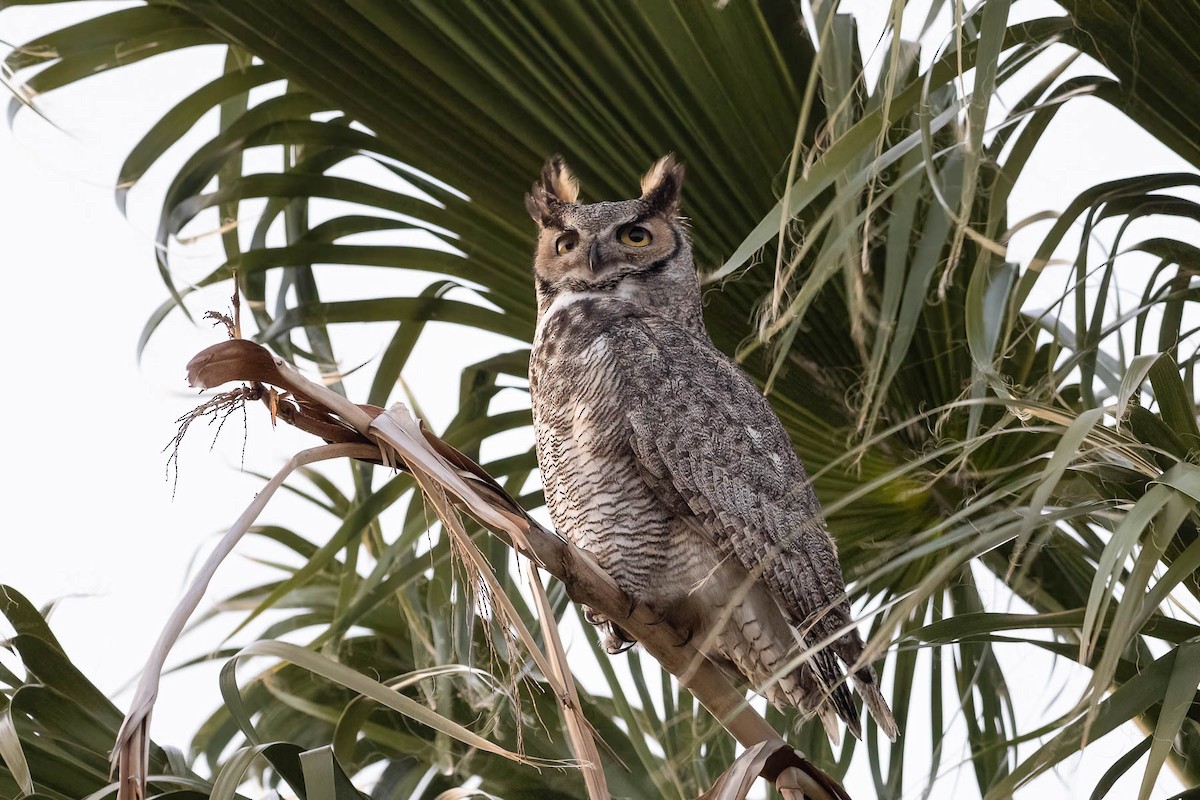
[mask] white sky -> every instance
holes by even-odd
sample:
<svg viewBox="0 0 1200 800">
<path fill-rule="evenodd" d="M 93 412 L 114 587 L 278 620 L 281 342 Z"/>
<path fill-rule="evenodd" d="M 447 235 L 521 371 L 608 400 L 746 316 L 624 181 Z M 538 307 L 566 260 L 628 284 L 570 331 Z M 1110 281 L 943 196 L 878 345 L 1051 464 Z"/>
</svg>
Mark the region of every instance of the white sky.
<svg viewBox="0 0 1200 800">
<path fill-rule="evenodd" d="M 140 368 L 133 353 L 144 321 L 165 296 L 153 263 L 153 232 L 162 191 L 181 160 L 212 133 L 212 120 L 192 135 L 132 195 L 128 222 L 116 210 L 111 187 L 119 165 L 133 143 L 180 95 L 177 85 L 195 86 L 217 74 L 224 53 L 208 48 L 162 57 L 40 98 L 40 108 L 66 132 L 56 132 L 27 112 L 18 117 L 15 133 L 0 131 L 0 218 L 7 307 L 0 321 L 2 340 L 17 344 L 0 404 L 0 417 L 8 421 L 3 487 L 5 537 L 0 577 L 40 604 L 64 597 L 51 622 L 73 660 L 103 689 L 113 693 L 134 677 L 180 592 L 191 561 L 235 518 L 260 485 L 260 479 L 239 471 L 242 448 L 239 419 L 234 418 L 212 454 L 208 430 L 194 430 L 183 453 L 177 488 L 166 476 L 164 447 L 175 431 L 174 420 L 197 402 L 183 382 L 183 366 L 192 354 L 223 336 L 174 316 L 152 341 Z M 1074 100 L 1058 116 L 1012 197 L 1012 220 L 1045 209 L 1062 209 L 1079 191 L 1103 180 L 1143 173 L 1193 170 L 1098 100 Z M 404 373 L 436 430 L 443 426 L 456 406 L 459 369 L 497 347 L 494 339 L 465 337 L 442 326 Z M 166 678 L 154 719 L 154 738 L 183 748 L 200 719 L 219 703 L 215 665 Z M 1122 729 L 1028 788 L 1025 797 L 1088 797 L 1096 779 L 1111 761 L 1143 737 Z M 1062 703 L 1071 671 L 1036 654 L 1002 651 L 1020 706 L 1032 710 Z M 312 442 L 290 430 L 271 431 L 262 414 L 250 413 L 246 467 L 272 473 L 288 455 Z M 96 13 L 90 3 L 87 9 L 13 9 L 0 13 L 0 40 L 22 43 L 40 31 Z M 208 597 L 217 599 L 275 574 L 236 556 L 220 570 Z M 334 529 L 301 504 L 283 495 L 265 519 L 287 521 L 317 540 Z M 348 365 L 377 356 L 388 328 L 377 327 L 355 336 L 339 351 Z M 205 273 L 217 263 L 211 239 L 174 256 L 185 279 Z M 406 276 L 359 270 L 343 272 L 378 294 L 381 281 L 401 289 Z M 192 656 L 216 644 L 216 631 L 199 640 L 183 639 L 177 655 Z M 846 786 L 857 796 L 871 796 L 865 761 Z M 1141 775 L 1136 766 L 1110 796 L 1134 796 Z M 225 307 L 224 289 L 191 303 L 195 311 Z M 955 783 L 973 795 L 974 778 L 964 772 L 941 796 L 956 797 Z M 843 6 L 867 15 L 882 4 L 861 0 Z M 948 750 L 941 761 L 944 770 L 958 763 L 964 753 Z M 1032 238 L 1014 242 L 1013 252 L 1028 258 Z M 1179 790 L 1169 776 L 1155 796 L 1164 798 Z M 910 790 L 922 787 L 919 763 L 909 773 Z"/>
</svg>

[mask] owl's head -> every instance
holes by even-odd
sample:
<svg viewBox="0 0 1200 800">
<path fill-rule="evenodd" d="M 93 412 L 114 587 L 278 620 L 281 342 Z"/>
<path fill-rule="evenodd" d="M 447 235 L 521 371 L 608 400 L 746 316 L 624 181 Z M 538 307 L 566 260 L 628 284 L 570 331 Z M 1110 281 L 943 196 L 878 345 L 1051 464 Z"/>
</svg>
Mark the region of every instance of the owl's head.
<svg viewBox="0 0 1200 800">
<path fill-rule="evenodd" d="M 579 183 L 560 155 L 549 158 L 525 200 L 526 208 L 540 229 L 533 262 L 540 314 L 564 294 L 613 294 L 656 312 L 683 320 L 685 324 L 699 323 L 700 307 L 699 287 L 686 228 L 679 209 L 684 168 L 670 154 L 655 162 L 641 180 L 641 197 L 615 202 L 579 203 Z"/>
</svg>

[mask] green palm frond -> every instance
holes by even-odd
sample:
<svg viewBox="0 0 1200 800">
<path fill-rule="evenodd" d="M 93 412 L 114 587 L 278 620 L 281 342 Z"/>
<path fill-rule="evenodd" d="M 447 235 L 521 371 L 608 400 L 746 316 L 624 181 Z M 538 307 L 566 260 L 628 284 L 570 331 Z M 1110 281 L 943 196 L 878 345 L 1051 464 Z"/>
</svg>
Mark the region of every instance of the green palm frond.
<svg viewBox="0 0 1200 800">
<path fill-rule="evenodd" d="M 5 61 L 31 97 L 156 54 L 194 46 L 225 47 L 224 71 L 197 83 L 132 149 L 116 181 L 120 206 L 181 136 L 199 126 L 209 132 L 165 190 L 153 255 L 168 295 L 143 335 L 235 276 L 262 342 L 337 378 L 339 330 L 352 323 L 387 322 L 393 327 L 362 400 L 386 405 L 431 321 L 496 333 L 502 355 L 480 359 L 462 375 L 459 409 L 443 438 L 476 458 L 502 433 L 524 442 L 484 466 L 526 504 L 539 505 L 526 411 L 496 399 L 522 390 L 535 313 L 529 269 L 531 229 L 520 200 L 546 154 L 561 151 L 580 175 L 587 199 L 626 197 L 646 165 L 670 149 L 690 168 L 685 201 L 706 283 L 706 320 L 715 341 L 761 382 L 813 475 L 860 608 L 873 612 L 873 647 L 884 663 L 901 728 L 918 713 L 907 700 L 917 673 L 930 676 L 933 735 L 831 749 L 817 726 L 799 725 L 794 742 L 836 775 L 864 754 L 881 797 L 910 788 L 916 761 L 945 766 L 943 723 L 964 727 L 980 796 L 1003 798 L 1107 731 L 1131 720 L 1153 735 L 1098 782 L 1108 787 L 1146 751 L 1144 796 L 1165 764 L 1190 785 L 1200 781 L 1200 715 L 1194 694 L 1196 626 L 1184 618 L 1200 596 L 1194 317 L 1196 244 L 1158 236 L 1131 242 L 1146 219 L 1200 219 L 1195 173 L 1131 177 L 1089 189 L 1045 227 L 1030 265 L 1009 261 L 1009 196 L 1060 107 L 1081 95 L 1109 101 L 1192 164 L 1200 164 L 1195 53 L 1180 41 L 1200 12 L 1189 0 L 1140 9 L 1132 27 L 1112 2 L 1065 2 L 1068 15 L 1009 24 L 1010 2 L 986 0 L 941 41 L 906 42 L 895 34 L 905 3 L 891 3 L 878 78 L 867 79 L 855 19 L 817 3 L 808 25 L 790 2 L 514 3 L 507 4 L 250 2 L 146 3 L 45 35 Z M 507 648 L 467 603 L 446 542 L 415 502 L 411 479 L 355 470 L 348 490 L 313 472 L 302 490 L 340 521 L 328 542 L 276 527 L 259 531 L 293 550 L 279 577 L 225 601 L 237 623 L 305 643 L 354 670 L 389 678 L 455 665 L 490 673 L 487 653 Z M 263 736 L 332 751 L 349 774 L 386 760 L 381 786 L 392 797 L 432 797 L 474 774 L 488 792 L 581 796 L 579 776 L 476 759 L 463 747 L 356 700 L 353 692 L 281 663 L 242 686 L 242 699 Z M 735 757 L 732 745 L 697 704 L 648 661 L 612 662 L 594 653 L 609 696 L 587 695 L 587 714 L 616 756 L 605 767 L 614 794 L 696 797 Z M 996 646 L 1042 648 L 1090 668 L 1091 682 L 1075 709 L 1058 719 L 1018 719 Z M 568 756 L 534 674 L 521 700 L 488 714 L 489 739 L 548 759 Z M 411 694 L 463 721 L 479 717 L 482 687 L 467 671 L 413 685 Z M 217 774 L 246 731 L 223 708 L 197 734 L 195 750 Z M 413 291 L 391 297 L 339 279 L 336 264 L 420 275 Z M 224 255 L 189 283 L 174 263 L 191 236 L 219 230 Z M 510 575 L 508 550 L 474 533 L 522 616 L 535 617 Z M 1047 312 L 1030 306 L 1061 261 L 1070 282 Z M 1005 583 L 1020 613 L 988 607 L 980 579 Z M 1095 57 L 1117 77 L 1066 74 L 1080 53 Z M 263 151 L 282 155 L 280 169 L 254 172 Z M 1041 725 L 1044 744 L 1033 753 L 1018 746 Z M 564 595 L 550 593 L 560 616 L 572 617 Z"/>
</svg>

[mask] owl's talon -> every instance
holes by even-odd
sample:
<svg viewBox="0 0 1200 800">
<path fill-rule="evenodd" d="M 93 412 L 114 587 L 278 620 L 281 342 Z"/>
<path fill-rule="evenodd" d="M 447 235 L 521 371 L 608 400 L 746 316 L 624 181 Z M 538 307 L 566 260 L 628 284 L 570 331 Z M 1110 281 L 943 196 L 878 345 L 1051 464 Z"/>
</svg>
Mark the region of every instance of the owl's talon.
<svg viewBox="0 0 1200 800">
<path fill-rule="evenodd" d="M 601 629 L 601 642 L 606 652 L 610 655 L 617 655 L 630 649 L 636 644 L 636 640 L 623 629 L 611 622 L 607 622 Z"/>
<path fill-rule="evenodd" d="M 613 637 L 612 641 L 607 641 L 604 646 L 605 651 L 610 655 L 618 655 L 626 652 L 634 647 L 637 642 L 633 640 L 625 640 L 618 637 Z"/>
</svg>

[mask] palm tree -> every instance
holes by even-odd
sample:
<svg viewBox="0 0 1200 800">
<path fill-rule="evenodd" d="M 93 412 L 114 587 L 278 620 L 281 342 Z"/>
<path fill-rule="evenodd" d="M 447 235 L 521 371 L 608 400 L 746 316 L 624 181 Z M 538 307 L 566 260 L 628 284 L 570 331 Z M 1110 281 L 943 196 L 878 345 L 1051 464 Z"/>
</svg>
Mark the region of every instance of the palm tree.
<svg viewBox="0 0 1200 800">
<path fill-rule="evenodd" d="M 714 338 L 760 381 L 814 476 L 902 731 L 894 745 L 874 733 L 833 751 L 819 726 L 770 711 L 767 719 L 835 777 L 864 761 L 881 798 L 912 788 L 918 759 L 937 782 L 948 729 L 964 731 L 980 796 L 1004 798 L 1116 727 L 1132 721 L 1146 738 L 1096 780 L 1097 797 L 1148 752 L 1141 794 L 1147 797 L 1165 764 L 1189 787 L 1200 783 L 1200 664 L 1197 427 L 1192 316 L 1195 246 L 1162 236 L 1128 244 L 1127 229 L 1144 217 L 1200 218 L 1186 191 L 1196 174 L 1139 176 L 1094 187 L 1040 230 L 1036 256 L 1024 266 L 1008 260 L 1007 238 L 1029 220 L 1009 220 L 1008 197 L 1058 108 L 1082 94 L 1112 103 L 1194 166 L 1200 165 L 1197 66 L 1187 27 L 1200 13 L 1188 0 L 1140 8 L 1134 26 L 1102 2 L 1066 2 L 1068 15 L 1009 25 L 1010 2 L 987 0 L 971 11 L 938 1 L 913 42 L 896 35 L 906 4 L 891 3 L 876 80 L 866 77 L 854 20 L 827 3 L 743 2 L 501 4 L 151 1 L 51 33 L 12 52 L 6 62 L 19 104 L 94 74 L 191 46 L 224 47 L 226 69 L 179 101 L 131 151 L 116 182 L 119 204 L 170 146 L 215 108 L 220 128 L 181 168 L 164 196 L 155 257 L 169 297 L 147 324 L 143 344 L 168 314 L 193 313 L 197 291 L 238 283 L 260 340 L 286 359 L 334 378 L 343 368 L 334 345 L 348 323 L 389 322 L 394 331 L 361 400 L 385 406 L 431 320 L 497 333 L 506 345 L 463 372 L 458 413 L 441 437 L 478 461 L 492 437 L 519 431 L 522 448 L 483 464 L 527 509 L 540 505 L 526 408 L 499 411 L 496 396 L 524 379 L 535 310 L 528 271 L 531 230 L 519 200 L 546 154 L 564 152 L 592 198 L 624 197 L 632 177 L 669 148 L 691 167 L 686 197 L 699 264 L 707 265 L 707 321 Z M 294 488 L 340 522 L 329 542 L 275 526 L 257 529 L 296 553 L 279 577 L 227 599 L 239 629 L 276 610 L 260 637 L 304 642 L 310 655 L 284 658 L 240 687 L 227 670 L 223 705 L 197 733 L 192 750 L 214 776 L 205 780 L 178 754 L 151 748 L 154 793 L 230 798 L 248 768 L 269 763 L 263 782 L 350 797 L 346 775 L 374 775 L 373 797 L 426 798 L 467 783 L 500 796 L 584 797 L 578 771 L 516 765 L 365 701 L 349 687 L 353 673 L 402 682 L 400 691 L 504 748 L 549 761 L 570 758 L 554 705 L 525 656 L 469 601 L 473 580 L 455 565 L 449 539 L 424 513 L 411 478 L 354 466 L 350 493 L 316 470 Z M 18 599 L 7 608 L 27 677 L 0 670 L 7 700 L 0 726 L 0 792 L 75 798 L 106 786 L 105 756 L 120 715 L 70 664 L 33 607 Z M 635 650 L 624 665 L 595 652 L 605 691 L 580 695 L 586 715 L 607 745 L 604 770 L 614 796 L 697 797 L 734 760 L 734 743 L 688 693 Z M 1030 720 L 1016 714 L 997 644 L 1047 652 L 1087 668 L 1086 686 L 1069 712 Z M 339 277 L 322 265 L 359 265 L 429 272 L 425 288 L 406 296 L 326 300 Z M 225 260 L 187 286 L 171 275 L 181 236 L 219 229 Z M 520 617 L 536 615 L 512 574 L 510 550 L 478 529 L 473 534 Z M 1047 310 L 1034 311 L 1028 299 L 1060 263 L 1070 280 Z M 1095 57 L 1117 77 L 1060 77 L 1078 52 Z M 250 173 L 246 155 L 262 147 L 283 153 L 282 169 Z M 548 597 L 560 619 L 578 613 L 557 584 Z M 930 735 L 919 722 L 913 693 L 928 692 Z M 931 33 L 940 9 L 955 19 L 944 42 Z M 1129 274 L 1129 253 L 1149 254 L 1157 266 Z M 989 603 L 979 581 L 1002 584 L 1006 599 Z M 1109 291 L 1118 279 L 1137 299 L 1130 307 Z M 358 180 L 365 163 L 385 178 Z"/>
</svg>

